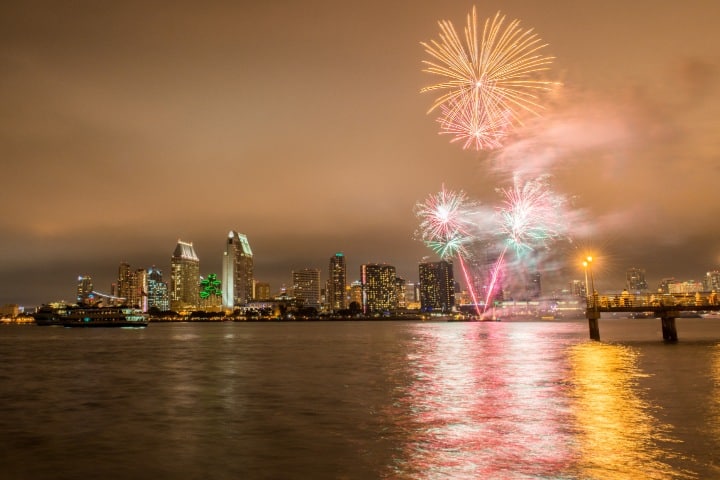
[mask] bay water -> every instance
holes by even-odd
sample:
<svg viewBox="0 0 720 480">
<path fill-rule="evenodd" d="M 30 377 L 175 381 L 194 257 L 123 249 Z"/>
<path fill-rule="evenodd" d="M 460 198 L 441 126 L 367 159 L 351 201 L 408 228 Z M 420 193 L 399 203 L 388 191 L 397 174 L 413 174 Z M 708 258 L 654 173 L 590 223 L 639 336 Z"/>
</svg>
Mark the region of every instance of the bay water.
<svg viewBox="0 0 720 480">
<path fill-rule="evenodd" d="M 519 322 L 409 322 L 379 321 L 254 323 L 152 323 L 147 329 L 73 329 L 16 325 L 0 326 L 0 479 L 631 479 L 720 478 L 720 318 L 677 319 L 679 343 L 663 343 L 659 319 L 608 318 L 600 319 L 601 342 L 589 340 L 586 320 Z"/>
</svg>

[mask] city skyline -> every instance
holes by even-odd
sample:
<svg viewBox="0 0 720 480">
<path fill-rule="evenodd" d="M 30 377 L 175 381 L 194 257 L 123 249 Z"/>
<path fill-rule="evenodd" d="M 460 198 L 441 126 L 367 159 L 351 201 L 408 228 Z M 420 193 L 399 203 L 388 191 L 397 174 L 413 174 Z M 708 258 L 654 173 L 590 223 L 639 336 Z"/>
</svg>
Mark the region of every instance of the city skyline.
<svg viewBox="0 0 720 480">
<path fill-rule="evenodd" d="M 506 179 L 497 165 L 507 161 L 533 172 L 552 163 L 553 186 L 571 198 L 577 212 L 576 239 L 561 245 L 543 277 L 543 286 L 582 278 L 582 252 L 592 251 L 599 288 L 622 289 L 627 268 L 644 268 L 650 288 L 666 277 L 701 280 L 705 272 L 720 268 L 720 228 L 714 221 L 720 209 L 712 194 L 720 178 L 720 147 L 714 127 L 720 108 L 718 72 L 720 36 L 714 24 L 720 5 L 697 1 L 681 5 L 671 2 L 539 3 L 525 0 L 476 3 L 480 18 L 492 17 L 498 10 L 538 33 L 554 58 L 551 70 L 564 86 L 525 136 L 493 155 L 462 150 L 437 133 L 436 120 L 425 113 L 433 100 L 419 91 L 433 81 L 422 69 L 423 49 L 420 43 L 437 38 L 439 19 L 462 25 L 473 4 L 465 2 L 369 2 L 353 6 L 324 1 L 273 4 L 173 3 L 171 8 L 137 2 L 98 6 L 91 2 L 74 3 L 72 9 L 50 1 L 0 6 L 0 53 L 4 72 L 0 75 L 2 179 L 0 202 L 0 303 L 31 305 L 75 296 L 75 279 L 88 273 L 98 289 L 108 289 L 121 262 L 146 269 L 155 264 L 168 275 L 173 243 L 179 238 L 195 243 L 203 275 L 222 272 L 223 236 L 233 227 L 247 235 L 253 247 L 255 278 L 277 287 L 291 284 L 293 270 L 318 267 L 327 280 L 327 258 L 341 250 L 348 258 L 348 283 L 358 278 L 361 263 L 388 263 L 406 280 L 417 280 L 417 266 L 424 258 L 439 259 L 414 236 L 418 226 L 412 207 L 444 184 L 492 206 Z"/>
</svg>

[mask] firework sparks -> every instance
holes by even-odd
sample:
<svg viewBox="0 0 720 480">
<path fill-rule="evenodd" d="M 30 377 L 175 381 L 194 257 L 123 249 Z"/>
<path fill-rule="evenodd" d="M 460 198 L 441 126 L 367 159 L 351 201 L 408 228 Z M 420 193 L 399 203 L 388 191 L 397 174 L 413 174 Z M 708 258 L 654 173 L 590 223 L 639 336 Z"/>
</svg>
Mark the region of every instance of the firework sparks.
<svg viewBox="0 0 720 480">
<path fill-rule="evenodd" d="M 550 242 L 563 236 L 567 235 L 566 217 L 562 211 L 566 201 L 564 197 L 555 193 L 549 188 L 547 175 L 523 182 L 516 177 L 513 186 L 507 189 L 499 189 L 505 198 L 499 210 L 500 234 L 505 237 L 508 245 L 513 247 L 518 256 L 541 247 L 547 247 Z"/>
<path fill-rule="evenodd" d="M 519 20 L 510 21 L 505 28 L 505 17 L 498 12 L 492 21 L 487 18 L 480 37 L 475 6 L 468 16 L 463 41 L 450 21 L 440 21 L 440 39 L 421 44 L 432 59 L 424 61 L 426 72 L 443 77 L 443 81 L 422 89 L 422 92 L 443 92 L 435 100 L 428 113 L 441 108 L 441 132 L 455 135 L 455 141 L 464 140 L 464 148 L 473 147 L 477 150 L 499 148 L 499 142 L 509 125 L 522 125 L 522 116 L 526 113 L 537 114 L 543 108 L 539 102 L 540 94 L 551 89 L 556 83 L 539 79 L 539 73 L 548 70 L 553 58 L 542 54 L 541 50 L 546 46 L 532 30 L 521 30 Z"/>
<path fill-rule="evenodd" d="M 440 105 L 442 115 L 437 120 L 440 125 L 440 133 L 452 135 L 451 143 L 458 142 L 463 142 L 463 149 L 473 148 L 477 150 L 490 150 L 500 148 L 510 126 L 507 115 L 489 116 L 478 95 L 477 90 L 473 90 Z"/>
<path fill-rule="evenodd" d="M 478 314 L 480 314 L 476 295 L 472 287 L 472 283 L 463 258 L 469 256 L 468 246 L 473 240 L 470 230 L 471 224 L 468 214 L 474 206 L 468 201 L 466 194 L 462 191 L 456 192 L 446 190 L 443 184 L 441 191 L 428 197 L 424 203 L 417 203 L 415 211 L 420 220 L 420 235 L 425 244 L 432 249 L 443 259 L 450 259 L 457 257 L 466 282 Z"/>
<path fill-rule="evenodd" d="M 467 214 L 472 207 L 463 191 L 455 192 L 446 190 L 443 184 L 441 191 L 428 197 L 424 203 L 416 204 L 416 215 L 421 219 L 420 226 L 420 236 L 425 243 L 443 258 L 451 258 L 455 256 L 467 256 L 468 252 L 466 246 L 471 241 L 470 224 Z"/>
</svg>

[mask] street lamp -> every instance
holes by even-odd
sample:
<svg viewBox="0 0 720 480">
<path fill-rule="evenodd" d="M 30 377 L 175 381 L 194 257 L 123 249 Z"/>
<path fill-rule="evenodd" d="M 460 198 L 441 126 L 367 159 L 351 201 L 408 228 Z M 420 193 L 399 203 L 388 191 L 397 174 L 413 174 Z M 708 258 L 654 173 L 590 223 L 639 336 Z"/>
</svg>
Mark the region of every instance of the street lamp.
<svg viewBox="0 0 720 480">
<path fill-rule="evenodd" d="M 587 256 L 585 261 L 583 261 L 583 265 L 585 270 L 585 278 L 586 298 L 588 307 L 590 307 L 590 295 L 593 294 L 593 307 L 596 307 L 595 302 L 595 297 L 594 280 L 592 270 L 592 266 L 593 256 Z M 590 288 L 588 291 L 588 269 L 590 274 Z"/>
</svg>

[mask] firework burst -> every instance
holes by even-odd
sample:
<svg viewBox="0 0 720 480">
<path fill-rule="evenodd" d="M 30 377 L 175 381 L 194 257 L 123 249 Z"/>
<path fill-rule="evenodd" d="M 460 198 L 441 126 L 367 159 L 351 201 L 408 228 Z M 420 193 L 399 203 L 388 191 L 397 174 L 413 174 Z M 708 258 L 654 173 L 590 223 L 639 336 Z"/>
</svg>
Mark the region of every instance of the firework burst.
<svg viewBox="0 0 720 480">
<path fill-rule="evenodd" d="M 513 248 L 518 256 L 531 251 L 548 246 L 550 242 L 567 235 L 568 229 L 566 222 L 567 216 L 562 213 L 567 200 L 562 196 L 553 192 L 549 187 L 548 176 L 544 175 L 532 180 L 523 182 L 516 177 L 512 187 L 499 190 L 505 196 L 502 205 L 499 209 L 499 223 L 501 235 L 506 238 L 507 244 Z"/>
<path fill-rule="evenodd" d="M 468 256 L 467 244 L 473 239 L 470 230 L 471 225 L 468 214 L 473 207 L 463 191 L 454 192 L 445 189 L 443 184 L 441 191 L 428 197 L 425 202 L 416 204 L 415 213 L 420 219 L 420 230 L 419 235 L 424 242 L 444 259 L 451 258 L 455 256 Z"/>
<path fill-rule="evenodd" d="M 425 71 L 443 78 L 442 82 L 423 88 L 422 92 L 441 92 L 427 113 L 441 108 L 441 132 L 454 135 L 456 141 L 464 141 L 464 148 L 487 149 L 497 148 L 509 125 L 522 125 L 522 116 L 527 113 L 536 114 L 541 110 L 540 95 L 549 90 L 557 83 L 539 79 L 539 73 L 548 70 L 553 58 L 542 54 L 541 50 L 546 46 L 532 30 L 522 30 L 518 20 L 511 20 L 505 27 L 505 17 L 498 12 L 492 20 L 486 19 L 480 36 L 476 11 L 475 6 L 468 16 L 463 40 L 450 21 L 439 21 L 440 31 L 439 39 L 420 43 L 432 60 L 424 60 Z"/>
<path fill-rule="evenodd" d="M 425 202 L 416 204 L 415 213 L 421 219 L 419 235 L 426 245 L 434 251 L 443 259 L 447 260 L 457 257 L 459 263 L 478 314 L 480 314 L 477 298 L 472 286 L 472 282 L 463 258 L 467 258 L 469 254 L 468 246 L 474 239 L 471 233 L 472 224 L 469 215 L 475 207 L 468 199 L 463 191 L 454 192 L 445 189 L 443 184 L 441 191 L 428 197 Z"/>
</svg>

